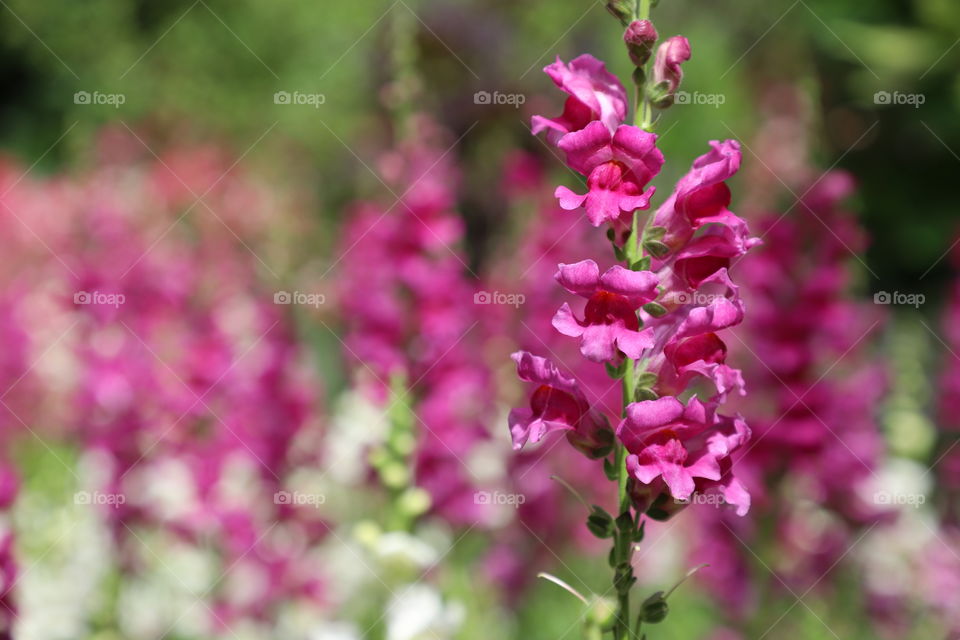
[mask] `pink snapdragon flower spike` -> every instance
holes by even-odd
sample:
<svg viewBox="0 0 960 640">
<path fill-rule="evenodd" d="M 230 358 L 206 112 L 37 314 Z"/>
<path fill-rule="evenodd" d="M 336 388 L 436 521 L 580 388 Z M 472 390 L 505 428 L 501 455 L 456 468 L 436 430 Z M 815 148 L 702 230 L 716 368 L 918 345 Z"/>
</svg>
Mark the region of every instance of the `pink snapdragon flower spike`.
<svg viewBox="0 0 960 640">
<path fill-rule="evenodd" d="M 627 97 L 626 90 L 617 78 L 606 70 L 605 64 L 587 53 L 574 59 L 567 65 L 558 57 L 554 63 L 543 69 L 559 88 L 569 95 L 562 114 L 554 119 L 537 115 L 532 117 L 532 131 L 534 135 L 547 130 L 547 140 L 556 145 L 565 134 L 583 129 L 592 122 L 598 121 L 612 133 L 625 120 L 627 109 Z"/>
<path fill-rule="evenodd" d="M 579 338 L 579 351 L 588 362 L 603 363 L 607 376 L 620 381 L 622 420 L 606 452 L 614 456 L 603 461 L 604 477 L 616 482 L 618 505 L 616 516 L 594 506 L 586 527 L 596 538 L 613 538 L 613 547 L 609 556 L 618 603 L 612 625 L 616 639 L 630 636 L 630 588 L 634 581 L 632 557 L 635 542 L 642 538 L 644 518 L 665 519 L 686 506 L 694 495 L 703 495 L 733 505 L 741 516 L 749 510 L 751 499 L 745 485 L 732 474 L 732 457 L 751 436 L 742 418 L 720 415 L 718 409 L 732 391 L 743 393 L 742 375 L 726 363 L 727 346 L 716 333 L 742 322 L 745 309 L 729 271 L 735 260 L 756 243 L 743 220 L 728 210 L 732 198 L 726 182 L 740 167 L 739 145 L 732 141 L 711 143 L 711 150 L 696 162 L 652 220 L 640 221 L 637 211 L 648 209 L 655 189 L 648 186 L 664 165 L 664 156 L 656 146 L 654 109 L 669 108 L 683 75 L 681 65 L 691 57 L 689 43 L 679 35 L 661 45 L 651 74 L 645 68 L 658 34 L 649 19 L 649 5 L 610 0 L 606 5 L 626 29 L 623 38 L 636 69 L 632 78 L 637 90 L 636 127 L 595 117 L 592 122 L 558 125 L 550 134 L 565 131 L 557 142 L 568 167 L 586 177 L 585 194 L 560 185 L 553 192 L 561 209 L 571 211 L 583 208 L 592 227 L 604 226 L 618 264 L 602 274 L 594 259 L 560 264 L 555 278 L 568 292 L 586 299 L 581 320 L 565 302 L 550 321 L 561 335 Z M 521 373 L 522 379 L 539 383 L 530 409 L 514 409 L 509 418 L 515 446 L 543 437 L 550 429 L 583 434 L 584 408 L 570 389 L 573 380 L 564 378 L 542 360 L 533 373 Z M 660 621 L 648 617 L 648 604 L 662 598 L 662 592 L 644 601 L 640 620 Z M 702 381 L 714 388 L 704 394 L 698 386 Z M 597 638 L 608 629 L 596 627 Z M 599 450 L 587 453 L 606 458 Z"/>
<path fill-rule="evenodd" d="M 570 443 L 591 457 L 601 457 L 609 453 L 613 440 L 613 433 L 606 419 L 600 414 L 592 409 L 579 385 L 574 379 L 565 377 L 551 361 L 524 351 L 517 351 L 511 357 L 517 364 L 519 379 L 538 385 L 530 397 L 529 407 L 512 409 L 508 418 L 514 449 L 519 451 L 527 442 L 536 443 L 553 431 L 566 431 Z"/>
<path fill-rule="evenodd" d="M 683 77 L 682 64 L 691 58 L 691 48 L 688 40 L 682 36 L 673 36 L 662 43 L 658 48 L 654 62 L 653 73 L 653 79 L 656 84 L 663 83 L 669 95 L 675 93 Z"/>
<path fill-rule="evenodd" d="M 702 492 L 717 488 L 737 505 L 740 512 L 749 507 L 749 497 L 730 472 L 729 457 L 750 437 L 750 431 L 742 419 L 720 416 L 715 413 L 715 406 L 702 403 L 694 396 L 685 407 L 676 397 L 665 397 L 654 400 L 631 403 L 627 408 L 627 415 L 617 428 L 617 435 L 629 452 L 627 467 L 632 477 L 643 485 L 650 485 L 660 478 L 675 501 L 687 501 L 697 491 Z"/>
<path fill-rule="evenodd" d="M 583 356 L 594 362 L 608 362 L 620 359 L 620 352 L 634 359 L 640 358 L 643 352 L 654 344 L 653 329 L 641 329 L 636 312 L 642 305 L 655 299 L 658 294 L 656 275 L 648 271 L 632 271 L 617 264 L 601 275 L 597 263 L 592 260 L 585 260 L 571 265 L 561 264 L 555 277 L 560 284 L 571 293 L 587 298 L 583 321 L 577 319 L 569 305 L 564 303 L 553 318 L 552 324 L 563 335 L 580 338 L 580 350 Z"/>
<path fill-rule="evenodd" d="M 619 229 L 629 228 L 634 210 L 647 208 L 655 189 L 644 190 L 646 186 L 660 171 L 664 162 L 663 154 L 655 146 L 657 136 L 634 126 L 622 125 L 612 132 L 599 122 L 593 122 L 581 131 L 568 134 L 560 140 L 559 146 L 566 154 L 569 166 L 587 177 L 587 194 L 578 194 L 563 186 L 557 186 L 555 193 L 561 207 L 566 210 L 574 210 L 584 206 L 589 222 L 597 228 L 607 221 Z"/>
</svg>

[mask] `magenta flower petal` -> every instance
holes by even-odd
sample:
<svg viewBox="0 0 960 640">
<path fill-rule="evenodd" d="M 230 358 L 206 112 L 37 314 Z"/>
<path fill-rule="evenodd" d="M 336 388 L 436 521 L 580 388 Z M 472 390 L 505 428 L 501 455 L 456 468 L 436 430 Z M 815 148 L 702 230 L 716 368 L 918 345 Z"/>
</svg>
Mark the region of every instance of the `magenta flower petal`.
<svg viewBox="0 0 960 640">
<path fill-rule="evenodd" d="M 580 343 L 581 354 L 586 358 L 594 362 L 604 362 L 613 360 L 617 357 L 616 340 L 618 334 L 616 327 L 609 325 L 589 325 L 584 328 Z"/>
<path fill-rule="evenodd" d="M 657 136 L 638 127 L 630 126 L 620 126 L 616 131 L 612 140 L 612 145 L 618 158 L 627 165 L 636 178 L 637 183 L 645 185 L 659 173 L 664 163 L 664 158 L 661 151 L 656 147 Z"/>
<path fill-rule="evenodd" d="M 683 414 L 685 408 L 681 402 L 673 397 L 665 397 L 654 400 L 631 403 L 627 408 L 628 421 L 621 423 L 621 430 L 625 424 L 629 424 L 631 430 L 646 430 L 662 426 L 679 419 Z M 625 434 L 618 430 L 618 435 L 623 439 Z"/>
<path fill-rule="evenodd" d="M 552 320 L 552 326 L 559 332 L 564 335 L 571 337 L 578 337 L 582 336 L 584 332 L 584 328 L 576 318 L 568 304 L 564 303 L 556 313 Z"/>
<path fill-rule="evenodd" d="M 585 297 L 589 297 L 595 292 L 602 281 L 597 263 L 589 259 L 571 264 L 559 264 L 555 278 L 557 282 L 571 293 Z"/>
<path fill-rule="evenodd" d="M 587 198 L 587 194 L 581 195 L 577 194 L 565 186 L 558 186 L 555 191 L 555 196 L 558 200 L 559 205 L 565 210 L 575 210 L 583 206 Z"/>
<path fill-rule="evenodd" d="M 625 296 L 639 306 L 657 298 L 659 279 L 655 274 L 649 271 L 633 271 L 616 264 L 604 273 L 599 280 L 603 290 Z"/>
<path fill-rule="evenodd" d="M 615 341 L 618 348 L 622 352 L 628 357 L 636 360 L 641 359 L 645 350 L 651 348 L 655 342 L 653 329 L 648 328 L 641 331 L 622 330 L 618 331 Z"/>
<path fill-rule="evenodd" d="M 614 151 L 611 145 L 613 134 L 601 122 L 592 122 L 582 130 L 565 135 L 558 144 L 559 148 L 566 153 L 567 162 L 570 167 L 584 175 L 589 175 L 595 167 L 614 160 Z"/>
</svg>

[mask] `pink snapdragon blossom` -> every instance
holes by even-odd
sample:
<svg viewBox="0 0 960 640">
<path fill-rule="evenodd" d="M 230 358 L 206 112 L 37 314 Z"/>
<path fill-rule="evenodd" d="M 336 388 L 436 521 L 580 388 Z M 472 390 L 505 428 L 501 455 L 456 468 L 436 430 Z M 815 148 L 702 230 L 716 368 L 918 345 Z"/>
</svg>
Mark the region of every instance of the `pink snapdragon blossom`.
<svg viewBox="0 0 960 640">
<path fill-rule="evenodd" d="M 673 94 L 678 88 L 683 76 L 681 65 L 691 58 L 691 50 L 689 42 L 684 36 L 673 36 L 661 44 L 658 48 L 654 62 L 653 77 L 656 84 L 664 83 L 669 94 Z"/>
<path fill-rule="evenodd" d="M 601 457 L 610 451 L 613 433 L 604 417 L 592 409 L 578 383 L 572 378 L 566 378 L 550 360 L 519 350 L 510 357 L 517 363 L 518 376 L 521 380 L 538 385 L 531 396 L 529 408 L 512 409 L 508 418 L 514 449 L 518 450 L 528 442 L 536 443 L 549 433 L 556 431 L 566 431 L 569 442 L 591 457 Z"/>
<path fill-rule="evenodd" d="M 718 223 L 728 228 L 731 234 L 713 242 L 725 246 L 728 242 L 739 255 L 756 244 L 749 242 L 746 222 L 729 211 L 731 193 L 725 181 L 738 172 L 741 161 L 740 144 L 732 140 L 710 142 L 711 150 L 695 160 L 690 171 L 678 182 L 672 195 L 657 211 L 653 225 L 665 227 L 667 232 L 662 241 L 672 249 L 680 249 L 691 239 L 698 230 L 712 223 Z"/>
<path fill-rule="evenodd" d="M 554 119 L 536 115 L 532 119 L 532 131 L 534 135 L 547 130 L 547 139 L 553 144 L 557 144 L 564 134 L 581 130 L 594 121 L 598 121 L 612 133 L 625 120 L 627 108 L 627 93 L 617 77 L 607 71 L 603 63 L 587 53 L 574 59 L 567 65 L 558 57 L 554 63 L 543 69 L 559 88 L 569 95 L 562 114 Z"/>
<path fill-rule="evenodd" d="M 656 275 L 648 271 L 632 271 L 619 265 L 614 266 L 601 275 L 597 263 L 592 260 L 584 260 L 574 264 L 559 264 L 556 280 L 569 292 L 588 299 L 582 321 L 576 318 L 568 304 L 564 303 L 553 318 L 552 324 L 561 334 L 580 338 L 580 349 L 583 356 L 594 362 L 605 362 L 617 360 L 621 352 L 631 358 L 638 359 L 644 350 L 653 345 L 653 330 L 648 328 L 641 331 L 636 312 L 642 305 L 655 299 L 658 295 Z"/>
<path fill-rule="evenodd" d="M 568 134 L 561 139 L 558 146 L 565 152 L 569 166 L 587 177 L 588 193 L 580 195 L 563 186 L 556 187 L 555 195 L 563 209 L 572 210 L 585 206 L 588 221 L 597 228 L 608 221 L 621 230 L 629 228 L 634 210 L 648 208 L 650 199 L 655 191 L 654 187 L 644 192 L 646 186 L 659 172 L 664 162 L 663 154 L 655 146 L 657 136 L 634 126 L 622 125 L 612 132 L 599 122 L 593 122 L 581 131 Z"/>
<path fill-rule="evenodd" d="M 738 513 L 745 513 L 749 507 L 749 496 L 737 480 L 730 475 L 729 464 L 722 465 L 750 436 L 749 429 L 741 418 L 733 418 L 716 415 L 714 406 L 702 404 L 695 396 L 684 406 L 677 398 L 668 396 L 654 400 L 632 403 L 627 408 L 627 415 L 617 428 L 617 435 L 628 450 L 627 467 L 632 476 L 647 486 L 661 477 L 675 501 L 686 501 L 698 488 L 705 490 L 720 485 L 727 500 L 738 507 Z"/>
</svg>

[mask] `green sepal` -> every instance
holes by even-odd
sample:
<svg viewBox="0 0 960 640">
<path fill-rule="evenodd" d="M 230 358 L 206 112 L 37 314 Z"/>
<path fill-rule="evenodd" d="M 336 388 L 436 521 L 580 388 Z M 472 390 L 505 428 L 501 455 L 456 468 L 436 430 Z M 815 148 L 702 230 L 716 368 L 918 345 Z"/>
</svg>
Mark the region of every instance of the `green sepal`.
<svg viewBox="0 0 960 640">
<path fill-rule="evenodd" d="M 594 505 L 590 514 L 587 519 L 587 527 L 593 535 L 601 539 L 612 538 L 615 532 L 614 525 L 612 516 L 601 507 Z"/>
<path fill-rule="evenodd" d="M 648 388 L 639 387 L 635 390 L 634 397 L 634 401 L 637 402 L 655 400 L 659 398 L 658 394 L 657 394 L 652 390 Z"/>
<path fill-rule="evenodd" d="M 627 369 L 627 361 L 624 359 L 619 365 L 615 366 L 611 365 L 609 362 L 605 362 L 604 365 L 607 372 L 608 376 L 614 379 L 622 379 Z"/>
<path fill-rule="evenodd" d="M 670 253 L 670 247 L 658 240 L 645 240 L 643 243 L 643 248 L 655 257 L 662 258 Z"/>
<path fill-rule="evenodd" d="M 658 303 L 654 302 L 650 302 L 643 305 L 643 310 L 653 317 L 657 318 L 661 317 L 669 311 L 663 306 Z"/>
<path fill-rule="evenodd" d="M 644 371 L 639 374 L 637 378 L 637 384 L 639 387 L 648 388 L 653 387 L 657 383 L 658 379 L 658 375 L 652 372 Z"/>
<path fill-rule="evenodd" d="M 645 229 L 644 234 L 644 240 L 662 240 L 665 235 L 667 231 L 666 227 L 658 226 L 652 226 Z"/>
<path fill-rule="evenodd" d="M 640 525 L 634 533 L 632 540 L 633 542 L 638 543 L 642 541 L 644 537 L 645 533 L 645 525 L 646 521 L 645 520 L 640 523 Z"/>
<path fill-rule="evenodd" d="M 618 478 L 618 471 L 615 463 L 608 458 L 604 458 L 603 465 L 604 472 L 607 478 L 611 481 L 616 481 Z"/>
<path fill-rule="evenodd" d="M 667 616 L 669 612 L 669 607 L 662 591 L 657 591 L 646 599 L 641 605 L 640 619 L 644 622 L 655 624 L 664 620 Z"/>
</svg>

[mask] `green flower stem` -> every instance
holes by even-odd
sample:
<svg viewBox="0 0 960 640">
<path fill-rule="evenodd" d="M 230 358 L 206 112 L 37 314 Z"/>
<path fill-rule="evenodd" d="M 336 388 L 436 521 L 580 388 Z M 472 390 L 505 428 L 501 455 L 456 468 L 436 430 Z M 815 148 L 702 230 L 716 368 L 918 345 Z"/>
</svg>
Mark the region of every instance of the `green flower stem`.
<svg viewBox="0 0 960 640">
<path fill-rule="evenodd" d="M 653 109 L 646 95 L 646 90 L 647 74 L 643 73 L 644 83 L 636 83 L 635 98 L 635 125 L 640 127 L 646 131 L 651 131 L 653 127 Z M 636 0 L 635 11 L 635 20 L 649 20 L 651 11 L 651 0 Z"/>
</svg>

